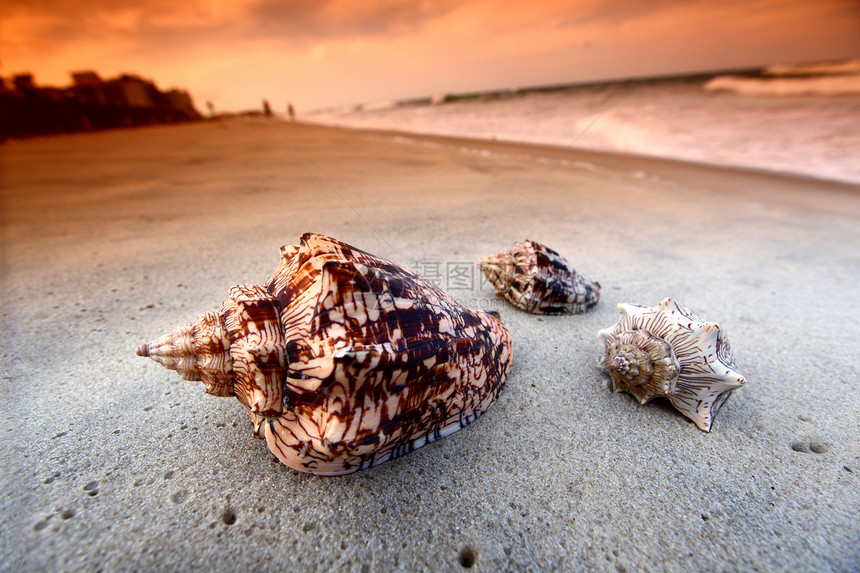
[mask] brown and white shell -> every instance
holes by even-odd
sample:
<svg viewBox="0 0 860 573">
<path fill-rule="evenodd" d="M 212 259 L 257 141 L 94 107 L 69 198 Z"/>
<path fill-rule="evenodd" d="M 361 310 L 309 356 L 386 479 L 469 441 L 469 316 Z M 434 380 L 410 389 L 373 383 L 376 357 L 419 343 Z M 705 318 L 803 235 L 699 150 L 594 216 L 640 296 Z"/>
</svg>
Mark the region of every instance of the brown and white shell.
<svg viewBox="0 0 860 573">
<path fill-rule="evenodd" d="M 497 295 L 504 298 L 521 310 L 537 314 L 576 314 L 585 312 L 597 304 L 600 296 L 600 283 L 588 281 L 576 272 L 569 262 L 557 252 L 537 242 L 527 240 L 522 243 L 515 243 L 513 248 L 478 260 L 478 266 L 493 286 Z"/>
<path fill-rule="evenodd" d="M 207 392 L 217 396 L 234 396 L 249 409 L 255 436 L 265 439 L 272 452 L 285 464 L 300 471 L 326 475 L 346 474 L 384 462 L 465 427 L 495 402 L 509 373 L 512 356 L 511 338 L 505 326 L 492 314 L 464 308 L 432 284 L 404 268 L 329 237 L 305 233 L 299 246 L 282 246 L 280 265 L 265 285 L 235 285 L 219 311 L 201 314 L 191 323 L 137 349 L 137 355 L 148 356 L 187 379 L 203 381 Z"/>
<path fill-rule="evenodd" d="M 701 430 L 708 432 L 719 409 L 733 390 L 745 384 L 745 379 L 735 367 L 730 346 L 718 323 L 704 321 L 693 311 L 667 297 L 658 306 L 652 307 L 630 304 L 618 304 L 621 319 L 613 326 L 600 331 L 597 335 L 605 341 L 605 354 L 599 366 L 607 371 L 612 381 L 614 392 L 627 392 L 633 395 L 643 404 L 657 397 L 665 397 L 684 415 L 694 421 Z"/>
</svg>

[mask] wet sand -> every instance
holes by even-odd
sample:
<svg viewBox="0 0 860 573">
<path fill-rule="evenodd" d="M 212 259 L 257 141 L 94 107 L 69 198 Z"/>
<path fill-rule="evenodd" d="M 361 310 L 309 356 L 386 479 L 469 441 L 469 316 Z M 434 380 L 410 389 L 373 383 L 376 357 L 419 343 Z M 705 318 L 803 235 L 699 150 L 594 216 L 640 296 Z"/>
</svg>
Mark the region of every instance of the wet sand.
<svg viewBox="0 0 860 573">
<path fill-rule="evenodd" d="M 2 481 L 0 562 L 21 570 L 483 570 L 852 570 L 860 560 L 860 472 L 857 287 L 860 277 L 860 187 L 764 173 L 546 147 L 337 129 L 240 118 L 226 121 L 7 142 L 0 147 L 2 166 Z M 232 284 L 264 281 L 276 267 L 279 245 L 295 243 L 306 230 L 327 234 L 431 276 L 465 304 L 499 310 L 514 339 L 514 363 L 505 392 L 488 412 L 468 428 L 389 463 L 348 476 L 329 478 L 300 474 L 282 465 L 252 433 L 248 414 L 236 400 L 207 396 L 201 387 L 134 354 L 135 347 L 218 305 Z M 748 383 L 725 402 L 708 435 L 664 402 L 641 405 L 627 394 L 613 394 L 597 365 L 603 351 L 595 333 L 618 320 L 617 303 L 656 304 L 668 295 L 722 325 Z M 528 237 L 551 246 L 603 287 L 600 305 L 581 316 L 537 317 L 511 308 L 474 274 L 473 261 Z"/>
</svg>

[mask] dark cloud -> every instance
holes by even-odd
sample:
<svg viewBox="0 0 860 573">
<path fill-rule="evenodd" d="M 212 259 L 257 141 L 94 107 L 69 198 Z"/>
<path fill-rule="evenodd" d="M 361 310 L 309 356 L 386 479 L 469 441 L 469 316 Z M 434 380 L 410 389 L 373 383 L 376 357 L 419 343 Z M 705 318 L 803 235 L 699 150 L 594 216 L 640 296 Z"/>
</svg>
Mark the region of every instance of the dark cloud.
<svg viewBox="0 0 860 573">
<path fill-rule="evenodd" d="M 774 11 L 775 6 L 773 0 L 664 0 L 594 0 L 581 2 L 572 2 L 563 10 L 559 10 L 562 16 L 561 27 L 573 27 L 591 24 L 618 25 L 666 12 L 675 12 L 683 8 L 709 15 L 717 9 L 728 9 L 736 6 L 751 10 Z M 781 11 L 792 5 L 807 5 L 818 0 L 781 0 L 778 4 Z"/>
<path fill-rule="evenodd" d="M 0 5 L 0 18 L 18 15 L 29 19 L 27 44 L 35 45 L 58 46 L 71 41 L 84 40 L 96 41 L 122 39 L 139 45 L 140 49 L 161 52 L 180 49 L 211 42 L 225 43 L 253 39 L 277 39 L 290 47 L 299 47 L 320 39 L 384 36 L 416 32 L 430 19 L 441 16 L 460 5 L 465 0 L 386 0 L 355 2 L 347 0 L 253 0 L 245 4 L 234 5 L 237 12 L 219 19 L 207 16 L 206 3 L 184 2 L 182 14 L 193 14 L 186 21 L 164 17 L 175 15 L 177 3 L 166 0 L 154 0 L 144 3 L 133 0 L 116 0 L 107 5 L 99 0 L 7 0 Z M 195 5 L 200 7 L 195 15 Z"/>
<path fill-rule="evenodd" d="M 329 0 L 310 2 L 303 0 L 260 0 L 249 5 L 246 10 L 248 31 L 258 33 L 264 36 L 272 36 L 299 41 L 305 39 L 370 37 L 413 32 L 423 27 L 427 20 L 443 15 L 463 3 L 458 0 L 427 1 L 401 0 L 385 0 L 357 2 Z"/>
<path fill-rule="evenodd" d="M 591 24 L 601 24 L 616 25 L 676 8 L 681 6 L 700 5 L 712 0 L 651 0 L 647 1 L 637 0 L 595 0 L 590 2 L 573 2 L 564 12 L 564 18 L 560 24 L 564 27 L 573 27 Z M 726 4 L 735 0 L 725 0 Z"/>
<path fill-rule="evenodd" d="M 106 47 L 167 57 L 187 50 L 216 44 L 235 45 L 237 50 L 248 40 L 277 40 L 285 50 L 300 49 L 320 40 L 386 37 L 419 33 L 431 21 L 470 3 L 466 0 L 249 0 L 233 4 L 229 13 L 220 14 L 210 9 L 207 0 L 148 0 L 112 0 L 109 4 L 99 0 L 3 0 L 0 4 L 0 20 L 26 23 L 26 28 L 4 34 L 3 42 L 7 55 L 29 52 L 51 57 L 73 42 L 101 43 Z M 597 24 L 610 27 L 680 10 L 710 14 L 716 9 L 743 7 L 746 14 L 774 10 L 774 0 L 579 0 L 532 0 L 534 14 L 543 18 L 548 28 L 574 28 Z M 489 21 L 475 25 L 475 37 L 504 31 L 511 23 L 504 18 L 494 21 L 491 10 L 502 12 L 516 7 L 519 14 L 527 4 L 516 4 L 517 0 L 487 0 L 481 7 Z M 857 0 L 831 0 L 820 3 L 835 11 L 857 11 Z M 806 6 L 817 0 L 784 0 L 777 3 L 783 11 L 792 6 Z"/>
</svg>

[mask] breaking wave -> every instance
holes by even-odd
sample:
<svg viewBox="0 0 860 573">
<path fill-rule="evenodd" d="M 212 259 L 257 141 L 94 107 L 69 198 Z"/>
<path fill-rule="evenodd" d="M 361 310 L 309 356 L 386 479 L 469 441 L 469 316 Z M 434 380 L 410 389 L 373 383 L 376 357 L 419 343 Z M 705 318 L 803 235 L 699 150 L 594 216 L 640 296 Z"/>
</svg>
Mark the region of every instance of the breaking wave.
<svg viewBox="0 0 860 573">
<path fill-rule="evenodd" d="M 723 75 L 715 77 L 704 84 L 705 91 L 724 91 L 753 96 L 840 96 L 860 94 L 860 59 L 833 63 L 790 65 L 772 65 L 763 69 L 761 75 L 751 76 Z"/>
<path fill-rule="evenodd" d="M 632 153 L 722 165 L 749 167 L 860 184 L 860 98 L 832 96 L 860 93 L 860 58 L 839 63 L 769 67 L 736 75 L 696 76 L 573 86 L 557 86 L 467 94 L 445 93 L 421 98 L 324 110 L 304 117 L 307 121 L 337 126 L 534 143 L 597 150 Z"/>
</svg>

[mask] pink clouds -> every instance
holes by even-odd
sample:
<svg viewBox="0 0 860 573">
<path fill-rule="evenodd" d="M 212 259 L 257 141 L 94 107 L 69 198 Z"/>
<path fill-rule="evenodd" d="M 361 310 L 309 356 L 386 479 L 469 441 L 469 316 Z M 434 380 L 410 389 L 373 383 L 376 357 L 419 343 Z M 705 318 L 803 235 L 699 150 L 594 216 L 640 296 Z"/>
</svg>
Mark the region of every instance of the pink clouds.
<svg viewBox="0 0 860 573">
<path fill-rule="evenodd" d="M 645 75 L 860 55 L 860 8 L 853 0 L 739 0 L 713 1 L 661 0 L 646 3 L 632 0 L 536 1 L 527 3 L 499 0 L 459 1 L 380 0 L 375 2 L 319 1 L 179 2 L 156 0 L 144 3 L 120 0 L 109 7 L 93 0 L 27 2 L 10 0 L 0 7 L 3 76 L 31 70 L 42 83 L 66 83 L 70 69 L 92 68 L 106 75 L 130 70 L 154 78 L 160 85 L 188 87 L 198 100 L 213 99 L 221 110 L 257 106 L 262 96 L 277 102 L 291 100 L 301 109 L 344 103 L 457 91 Z"/>
</svg>

